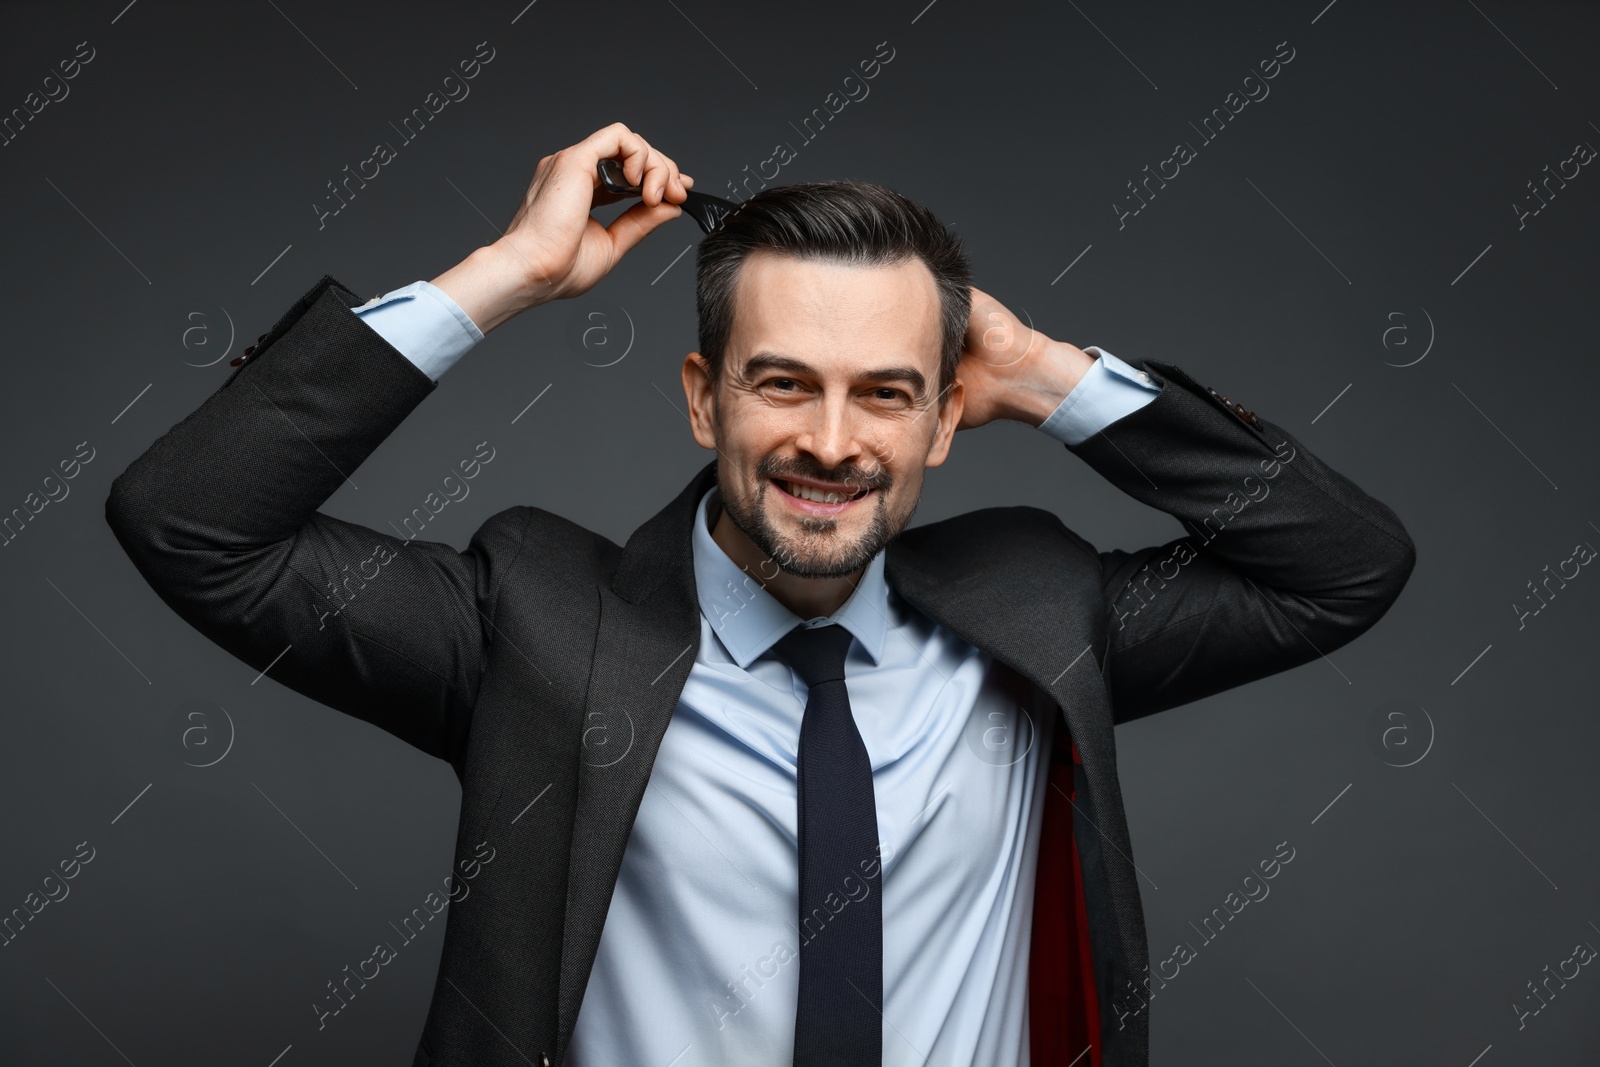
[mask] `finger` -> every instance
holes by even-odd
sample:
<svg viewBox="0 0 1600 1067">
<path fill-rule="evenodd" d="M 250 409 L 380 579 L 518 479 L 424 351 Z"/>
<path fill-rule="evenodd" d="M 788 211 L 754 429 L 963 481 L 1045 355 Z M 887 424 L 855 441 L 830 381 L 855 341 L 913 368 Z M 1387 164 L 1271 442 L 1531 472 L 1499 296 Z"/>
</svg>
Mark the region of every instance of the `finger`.
<svg viewBox="0 0 1600 1067">
<path fill-rule="evenodd" d="M 679 181 L 679 170 L 675 160 L 658 150 L 656 154 L 662 164 L 661 183 L 662 181 L 661 198 L 664 200 L 670 197 L 672 202 L 681 203 L 686 195 L 686 190 Z"/>
<path fill-rule="evenodd" d="M 614 253 L 614 261 L 624 256 L 660 225 L 682 214 L 682 208 L 669 202 L 651 206 L 641 202 L 635 204 L 621 214 L 605 229 L 612 242 Z"/>
<path fill-rule="evenodd" d="M 647 170 L 646 184 L 643 188 L 645 193 L 644 199 L 647 204 L 653 205 L 665 202 L 681 202 L 687 193 L 677 183 L 678 168 L 674 160 L 652 146 L 652 152 Z M 673 201 L 667 201 L 670 194 Z"/>
<path fill-rule="evenodd" d="M 665 187 L 663 176 L 665 169 L 662 154 L 651 146 L 644 163 L 641 179 L 638 183 L 641 191 L 641 198 L 646 205 L 654 206 L 660 203 Z"/>
<path fill-rule="evenodd" d="M 637 185 L 644 172 L 644 162 L 651 148 L 644 139 L 618 121 L 597 131 L 572 148 L 574 165 L 587 170 L 588 178 L 595 188 L 600 188 L 598 165 L 602 159 L 618 159 L 629 182 Z"/>
<path fill-rule="evenodd" d="M 579 164 L 588 167 L 592 184 L 597 191 L 603 190 L 598 174 L 598 164 L 601 159 L 614 158 L 620 160 L 625 178 L 640 189 L 641 200 L 648 206 L 656 206 L 662 203 L 678 172 L 676 163 L 654 148 L 640 135 L 618 122 L 597 131 L 575 148 Z M 614 202 L 617 196 L 596 203 Z M 686 197 L 688 186 L 679 186 Z"/>
<path fill-rule="evenodd" d="M 650 168 L 656 154 L 646 142 L 642 152 L 630 158 L 625 165 L 625 172 L 629 177 L 630 183 L 640 188 L 640 197 L 650 203 L 650 190 L 647 184 L 650 174 Z M 637 169 L 637 175 L 629 173 L 630 169 Z"/>
</svg>

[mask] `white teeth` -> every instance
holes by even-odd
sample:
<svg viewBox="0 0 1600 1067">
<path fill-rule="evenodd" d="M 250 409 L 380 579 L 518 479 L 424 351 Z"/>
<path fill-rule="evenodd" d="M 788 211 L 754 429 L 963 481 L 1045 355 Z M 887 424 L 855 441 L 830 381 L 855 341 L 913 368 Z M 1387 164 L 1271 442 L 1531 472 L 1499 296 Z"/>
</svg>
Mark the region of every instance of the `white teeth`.
<svg viewBox="0 0 1600 1067">
<path fill-rule="evenodd" d="M 840 504 L 850 499 L 855 494 L 848 494 L 825 491 L 814 487 L 785 481 L 782 486 L 792 495 L 809 501 L 827 504 Z"/>
</svg>

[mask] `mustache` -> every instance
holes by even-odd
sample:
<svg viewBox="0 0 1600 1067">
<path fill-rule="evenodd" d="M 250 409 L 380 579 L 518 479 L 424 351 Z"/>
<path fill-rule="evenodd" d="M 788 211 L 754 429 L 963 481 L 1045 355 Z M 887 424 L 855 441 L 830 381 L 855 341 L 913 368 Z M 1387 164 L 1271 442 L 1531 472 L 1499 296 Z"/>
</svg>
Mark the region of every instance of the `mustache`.
<svg viewBox="0 0 1600 1067">
<path fill-rule="evenodd" d="M 881 467 L 871 472 L 863 471 L 853 465 L 839 467 L 829 470 L 809 464 L 769 457 L 758 465 L 757 474 L 764 478 L 801 478 L 852 489 L 886 489 L 892 485 L 893 479 L 887 470 Z"/>
</svg>

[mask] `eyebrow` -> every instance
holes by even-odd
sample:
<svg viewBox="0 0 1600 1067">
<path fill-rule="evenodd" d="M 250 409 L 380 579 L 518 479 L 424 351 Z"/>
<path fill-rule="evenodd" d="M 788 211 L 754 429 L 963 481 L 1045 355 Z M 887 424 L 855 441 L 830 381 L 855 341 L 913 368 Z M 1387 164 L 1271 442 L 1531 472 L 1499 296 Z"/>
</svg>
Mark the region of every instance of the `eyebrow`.
<svg viewBox="0 0 1600 1067">
<path fill-rule="evenodd" d="M 803 360 L 780 353 L 760 352 L 753 356 L 743 364 L 742 372 L 745 377 L 752 378 L 767 371 L 785 371 L 815 375 L 817 371 Z M 859 372 L 856 376 L 858 380 L 877 381 L 900 381 L 911 385 L 919 399 L 926 395 L 927 383 L 925 376 L 914 367 L 898 366 L 880 368 Z"/>
</svg>

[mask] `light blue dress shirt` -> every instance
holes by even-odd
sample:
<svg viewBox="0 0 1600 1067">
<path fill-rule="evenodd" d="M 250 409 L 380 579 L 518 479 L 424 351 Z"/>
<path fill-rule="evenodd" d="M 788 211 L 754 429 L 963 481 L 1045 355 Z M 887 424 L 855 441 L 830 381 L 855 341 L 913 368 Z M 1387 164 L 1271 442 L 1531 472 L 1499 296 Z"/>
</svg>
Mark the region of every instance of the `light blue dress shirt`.
<svg viewBox="0 0 1600 1067">
<path fill-rule="evenodd" d="M 1029 1067 L 1028 970 L 1035 870 L 1055 717 L 1050 697 L 902 600 L 885 582 L 883 552 L 874 557 L 852 595 L 833 616 L 802 621 L 718 547 L 711 534 L 720 507 L 714 486 L 699 501 L 691 537 L 701 621 L 700 648 L 662 742 L 630 838 L 566 1061 L 569 1067 L 782 1065 L 792 1060 L 799 959 L 796 761 L 807 687 L 768 650 L 794 626 L 839 623 L 854 636 L 846 664 L 846 691 L 872 767 L 883 867 L 884 1065 Z M 355 310 L 368 325 L 435 379 L 484 335 L 452 299 L 420 280 Z M 1153 399 L 1160 386 L 1110 353 L 1091 347 L 1096 363 L 1039 429 L 1073 445 Z"/>
</svg>

